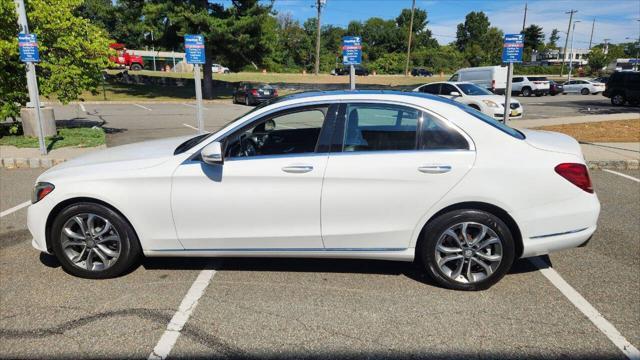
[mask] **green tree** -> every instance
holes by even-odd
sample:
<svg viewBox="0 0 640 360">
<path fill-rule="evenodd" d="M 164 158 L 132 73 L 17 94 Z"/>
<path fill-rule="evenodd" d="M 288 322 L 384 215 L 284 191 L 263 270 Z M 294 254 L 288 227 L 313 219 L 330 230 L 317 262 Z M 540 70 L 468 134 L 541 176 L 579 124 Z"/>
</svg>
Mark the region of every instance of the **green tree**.
<svg viewBox="0 0 640 360">
<path fill-rule="evenodd" d="M 598 47 L 593 47 L 587 57 L 591 71 L 594 73 L 600 73 L 604 67 L 608 65 L 613 58 L 607 54 L 605 54 L 602 48 Z"/>
<path fill-rule="evenodd" d="M 530 58 L 533 51 L 541 51 L 544 45 L 544 41 L 545 37 L 543 30 L 543 28 L 535 24 L 532 24 L 524 30 L 524 52 L 526 58 Z"/>
<path fill-rule="evenodd" d="M 432 38 L 432 32 L 427 28 L 428 22 L 428 15 L 426 11 L 422 9 L 416 8 L 414 12 L 413 26 L 412 29 L 413 34 L 412 39 L 412 49 L 416 50 L 425 47 L 437 47 L 437 41 Z M 411 9 L 403 9 L 400 15 L 396 19 L 396 23 L 404 35 L 403 40 L 406 44 L 408 35 L 408 30 L 411 17 Z"/>
<path fill-rule="evenodd" d="M 476 12 L 474 11 L 467 14 L 465 18 L 465 22 L 458 24 L 456 34 L 456 45 L 459 51 L 464 52 L 470 45 L 475 44 L 480 45 L 489 29 L 490 25 L 488 17 L 482 12 Z"/>
<path fill-rule="evenodd" d="M 546 48 L 549 49 L 558 49 L 557 42 L 559 39 L 560 38 L 558 29 L 554 28 L 550 34 L 548 43 L 546 44 Z"/>
<path fill-rule="evenodd" d="M 101 83 L 102 75 L 101 70 L 108 66 L 109 41 L 105 32 L 86 19 L 74 15 L 82 0 L 32 0 L 27 3 L 27 16 L 30 26 L 30 31 L 38 36 L 39 49 L 41 61 L 36 65 L 41 95 L 55 98 L 64 103 L 78 99 L 84 90 L 96 91 L 97 86 Z M 2 61 L 2 80 L 0 97 L 2 101 L 2 116 L 15 116 L 18 109 L 18 104 L 26 104 L 27 94 L 24 66 L 20 64 L 17 55 L 17 31 L 15 10 L 13 2 L 4 0 L 0 2 L 2 24 L 0 32 L 0 49 Z"/>
<path fill-rule="evenodd" d="M 27 100 L 25 69 L 24 65 L 19 61 L 17 36 L 18 32 L 17 20 L 17 16 L 15 12 L 15 4 L 11 1 L 0 1 L 0 38 L 0 122 L 9 117 L 15 119 L 19 111 L 19 104 L 25 104 Z"/>
</svg>

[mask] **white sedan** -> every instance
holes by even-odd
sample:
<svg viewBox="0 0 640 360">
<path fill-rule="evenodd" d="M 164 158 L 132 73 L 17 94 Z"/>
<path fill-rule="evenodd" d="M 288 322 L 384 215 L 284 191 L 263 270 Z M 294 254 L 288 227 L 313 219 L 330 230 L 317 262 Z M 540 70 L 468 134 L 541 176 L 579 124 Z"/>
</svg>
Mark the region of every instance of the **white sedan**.
<svg viewBox="0 0 640 360">
<path fill-rule="evenodd" d="M 505 101 L 504 96 L 496 95 L 487 90 L 469 82 L 438 82 L 431 83 L 417 87 L 412 91 L 427 93 L 437 95 L 454 100 L 454 101 L 465 104 L 479 111 L 496 119 L 502 119 L 504 116 L 504 105 Z M 510 104 L 510 119 L 518 119 L 522 118 L 524 111 L 523 107 L 518 100 L 511 99 Z"/>
<path fill-rule="evenodd" d="M 594 233 L 600 209 L 579 144 L 573 138 L 558 133 L 512 129 L 468 107 L 440 97 L 417 93 L 374 91 L 341 91 L 294 94 L 260 105 L 215 133 L 126 145 L 88 154 L 51 168 L 38 178 L 27 219 L 35 249 L 55 255 L 66 272 L 91 279 L 119 276 L 136 264 L 139 256 L 356 258 L 414 261 L 439 284 L 452 289 L 471 290 L 486 289 L 504 276 L 516 259 L 584 245 Z"/>
<path fill-rule="evenodd" d="M 606 86 L 604 83 L 599 82 L 595 82 L 587 80 L 573 80 L 563 83 L 563 93 L 579 93 L 583 95 L 593 94 L 597 94 L 601 93 L 605 90 Z"/>
</svg>

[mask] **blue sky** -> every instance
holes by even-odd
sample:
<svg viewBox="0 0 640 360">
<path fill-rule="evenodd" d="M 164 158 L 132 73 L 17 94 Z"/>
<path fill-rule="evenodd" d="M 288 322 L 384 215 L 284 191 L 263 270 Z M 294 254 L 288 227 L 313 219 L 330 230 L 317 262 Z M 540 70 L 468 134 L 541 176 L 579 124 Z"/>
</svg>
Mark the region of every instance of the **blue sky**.
<svg viewBox="0 0 640 360">
<path fill-rule="evenodd" d="M 598 43 L 608 37 L 612 43 L 632 41 L 625 37 L 637 39 L 640 35 L 640 0 L 528 0 L 527 25 L 534 23 L 542 26 L 547 36 L 554 27 L 562 31 L 567 31 L 569 16 L 564 12 L 575 8 L 579 12 L 573 16 L 580 22 L 576 24 L 575 47 L 588 47 L 592 22 L 595 17 L 594 43 Z M 471 11 L 484 11 L 488 16 L 492 26 L 497 26 L 506 33 L 521 31 L 525 0 L 493 0 L 489 1 L 471 0 L 416 0 L 416 6 L 428 12 L 429 27 L 441 44 L 448 43 L 455 40 L 456 25 L 464 20 L 465 15 Z M 380 17 L 386 19 L 395 18 L 403 8 L 411 8 L 411 0 L 328 0 L 323 12 L 323 23 L 345 27 L 352 20 L 364 20 L 370 17 Z M 316 13 L 314 6 L 316 0 L 275 0 L 275 9 L 282 13 L 288 13 L 301 22 L 310 17 L 314 17 Z M 564 34 L 560 33 L 561 37 L 560 43 L 564 42 Z"/>
</svg>

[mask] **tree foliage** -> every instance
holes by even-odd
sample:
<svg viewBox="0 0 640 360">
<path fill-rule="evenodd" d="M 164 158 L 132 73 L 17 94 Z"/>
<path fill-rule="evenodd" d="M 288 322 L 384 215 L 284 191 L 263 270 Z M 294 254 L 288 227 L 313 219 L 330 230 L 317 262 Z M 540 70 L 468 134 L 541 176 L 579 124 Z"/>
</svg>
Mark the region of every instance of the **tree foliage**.
<svg viewBox="0 0 640 360">
<path fill-rule="evenodd" d="M 470 66 L 493 65 L 499 65 L 502 51 L 503 32 L 496 27 L 492 27 L 487 16 L 482 12 L 476 12 L 474 11 L 466 15 L 464 23 L 458 24 L 457 28 L 455 46 L 463 55 L 467 62 Z"/>
<path fill-rule="evenodd" d="M 531 24 L 531 25 L 524 29 L 524 54 L 525 58 L 530 58 L 532 53 L 535 51 L 539 51 L 543 50 L 545 37 L 543 30 L 543 28 L 535 24 Z"/>
<path fill-rule="evenodd" d="M 30 31 L 37 35 L 41 62 L 36 65 L 41 96 L 54 97 L 64 103 L 77 99 L 83 91 L 90 90 L 94 91 L 101 81 L 101 71 L 108 66 L 109 43 L 106 32 L 86 19 L 76 15 L 76 10 L 81 4 L 82 0 L 32 0 L 27 3 L 27 15 Z M 24 66 L 19 62 L 17 41 L 18 29 L 14 2 L 3 0 L 0 4 L 0 19 L 3 23 L 0 27 L 0 61 L 2 65 L 0 88 L 2 92 L 0 96 L 2 103 L 0 114 L 3 118 L 8 116 L 15 117 L 20 106 L 27 102 L 27 92 Z"/>
<path fill-rule="evenodd" d="M 549 40 L 545 47 L 548 49 L 554 49 L 552 50 L 558 49 L 558 47 L 557 43 L 559 39 L 560 38 L 558 29 L 554 28 L 549 36 Z"/>
</svg>

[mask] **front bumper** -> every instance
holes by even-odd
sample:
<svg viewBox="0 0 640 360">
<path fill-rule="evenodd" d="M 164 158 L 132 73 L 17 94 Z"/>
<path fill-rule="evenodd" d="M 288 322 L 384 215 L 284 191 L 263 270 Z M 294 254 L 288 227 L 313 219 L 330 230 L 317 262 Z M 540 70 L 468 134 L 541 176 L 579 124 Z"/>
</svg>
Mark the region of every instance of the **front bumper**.
<svg viewBox="0 0 640 360">
<path fill-rule="evenodd" d="M 46 222 L 49 214 L 53 206 L 49 206 L 49 200 L 46 198 L 37 203 L 29 205 L 27 212 L 27 227 L 33 237 L 32 246 L 39 251 L 50 253 L 47 248 L 46 237 Z"/>
</svg>

